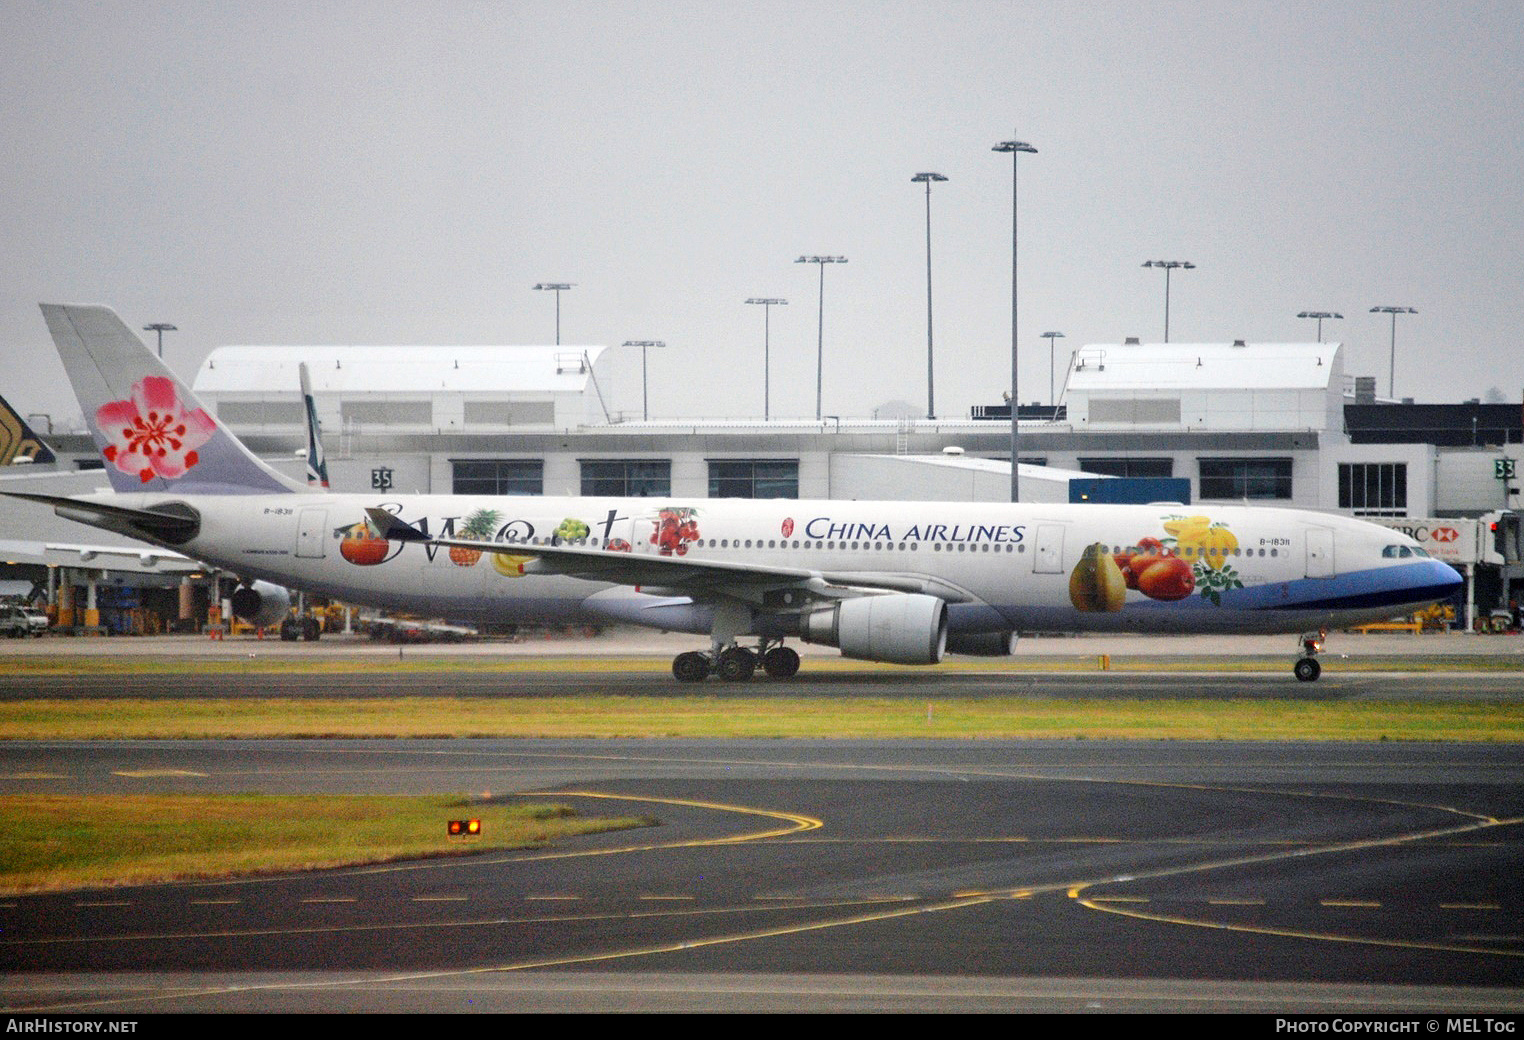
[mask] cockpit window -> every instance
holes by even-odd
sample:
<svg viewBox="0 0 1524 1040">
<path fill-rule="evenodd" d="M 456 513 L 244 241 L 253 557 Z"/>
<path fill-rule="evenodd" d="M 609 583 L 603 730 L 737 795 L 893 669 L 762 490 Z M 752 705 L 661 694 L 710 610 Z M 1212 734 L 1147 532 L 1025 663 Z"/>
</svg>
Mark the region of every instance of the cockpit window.
<svg viewBox="0 0 1524 1040">
<path fill-rule="evenodd" d="M 1399 545 L 1389 545 L 1383 548 L 1382 557 L 1390 558 L 1428 557 L 1428 553 L 1421 548 Z"/>
</svg>

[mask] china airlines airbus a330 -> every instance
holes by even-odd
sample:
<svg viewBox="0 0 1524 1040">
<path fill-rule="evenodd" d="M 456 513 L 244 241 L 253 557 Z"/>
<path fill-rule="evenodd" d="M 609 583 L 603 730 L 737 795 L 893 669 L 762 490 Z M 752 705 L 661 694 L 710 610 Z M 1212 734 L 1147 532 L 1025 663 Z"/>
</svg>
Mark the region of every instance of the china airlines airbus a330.
<svg viewBox="0 0 1524 1040">
<path fill-rule="evenodd" d="M 329 493 L 288 479 L 259 461 L 212 417 L 109 308 L 43 304 L 44 316 L 106 465 L 114 491 L 73 498 L 20 495 L 52 506 L 64 517 L 164 545 L 241 577 L 234 610 L 260 624 L 285 616 L 288 587 L 355 602 L 455 618 L 511 622 L 624 623 L 709 636 L 709 647 L 677 655 L 672 670 L 680 681 L 748 679 L 759 664 L 773 678 L 791 677 L 800 665 L 786 638 L 837 647 L 848 657 L 909 664 L 936 664 L 945 653 L 1008 654 L 1018 630 L 1177 633 L 1305 632 L 1390 618 L 1451 595 L 1461 578 L 1406 537 L 1363 521 L 1304 511 L 1265 508 L 840 501 L 501 497 Z M 1304 635 L 1294 674 L 1305 681 L 1317 678 L 1319 637 Z"/>
</svg>

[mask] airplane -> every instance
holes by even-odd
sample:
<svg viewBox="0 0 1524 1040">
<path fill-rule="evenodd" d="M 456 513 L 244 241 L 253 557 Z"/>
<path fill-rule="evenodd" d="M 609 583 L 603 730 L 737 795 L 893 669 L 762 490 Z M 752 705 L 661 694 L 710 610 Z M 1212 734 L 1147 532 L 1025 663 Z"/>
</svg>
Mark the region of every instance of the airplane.
<svg viewBox="0 0 1524 1040">
<path fill-rule="evenodd" d="M 298 367 L 300 385 L 303 401 L 307 439 L 306 462 L 307 485 L 312 488 L 326 490 L 330 485 L 321 438 L 321 430 L 310 382 L 309 372 L 306 363 L 302 362 Z"/>
<path fill-rule="evenodd" d="M 937 664 L 946 653 L 1009 655 L 1018 631 L 1185 633 L 1302 632 L 1294 674 L 1315 681 L 1326 629 L 1383 620 L 1448 597 L 1462 582 L 1457 573 L 1399 533 L 1352 518 L 1281 508 L 848 501 L 459 496 L 331 493 L 293 481 L 262 463 L 214 418 L 118 317 L 106 306 L 44 304 L 41 309 L 110 474 L 113 492 L 81 496 L 17 495 L 53 507 L 59 515 L 176 549 L 240 576 L 234 612 L 257 623 L 284 616 L 289 600 L 281 586 L 428 615 L 499 622 L 622 623 L 709 636 L 709 648 L 677 654 L 671 670 L 680 682 L 750 680 L 759 664 L 770 678 L 791 678 L 801 664 L 788 639 L 838 648 L 845 657 L 903 664 Z"/>
<path fill-rule="evenodd" d="M 36 432 L 32 430 L 25 420 L 4 398 L 0 396 L 0 466 L 32 464 L 51 464 L 57 461 L 55 454 Z"/>
</svg>

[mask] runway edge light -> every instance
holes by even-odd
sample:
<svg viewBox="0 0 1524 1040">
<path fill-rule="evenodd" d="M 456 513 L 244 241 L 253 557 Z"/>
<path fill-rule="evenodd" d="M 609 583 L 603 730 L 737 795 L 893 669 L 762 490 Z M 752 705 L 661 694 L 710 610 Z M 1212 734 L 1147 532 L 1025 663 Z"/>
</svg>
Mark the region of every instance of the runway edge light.
<svg viewBox="0 0 1524 1040">
<path fill-rule="evenodd" d="M 481 823 L 479 819 L 472 819 L 468 820 L 449 820 L 447 824 L 447 831 L 449 836 L 454 837 L 479 836 L 481 832 Z"/>
</svg>

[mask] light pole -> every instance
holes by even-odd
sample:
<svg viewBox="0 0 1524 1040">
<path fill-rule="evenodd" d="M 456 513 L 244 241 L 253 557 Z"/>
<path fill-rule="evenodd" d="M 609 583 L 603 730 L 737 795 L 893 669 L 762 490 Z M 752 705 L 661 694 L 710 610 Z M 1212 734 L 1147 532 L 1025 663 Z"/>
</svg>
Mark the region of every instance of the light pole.
<svg viewBox="0 0 1524 1040">
<path fill-rule="evenodd" d="M 835 263 L 847 263 L 847 258 L 840 256 L 799 256 L 795 263 L 813 263 L 819 265 L 819 302 L 817 356 L 817 379 L 816 416 L 817 422 L 822 421 L 823 351 L 823 279 L 824 265 Z"/>
<path fill-rule="evenodd" d="M 1055 370 L 1055 339 L 1065 337 L 1061 331 L 1047 331 L 1042 334 L 1042 338 L 1048 339 L 1050 344 L 1050 404 L 1055 410 L 1055 419 L 1056 415 Z"/>
<path fill-rule="evenodd" d="M 649 421 L 647 390 L 647 349 L 653 347 L 663 349 L 666 345 L 664 341 L 645 340 L 639 341 L 627 340 L 622 345 L 628 347 L 639 346 L 642 351 L 642 389 L 643 421 Z"/>
<path fill-rule="evenodd" d="M 1010 391 L 1011 449 L 1011 502 L 1019 501 L 1018 357 L 1018 285 L 1017 280 L 1018 258 L 1018 177 L 1019 155 L 1024 152 L 1035 154 L 1038 150 L 1026 142 L 1011 140 L 998 143 L 992 150 L 1011 153 L 1013 162 L 1012 243 L 1011 336 L 1011 387 Z"/>
<path fill-rule="evenodd" d="M 786 305 L 788 300 L 780 298 L 748 298 L 744 303 L 764 306 L 764 421 L 770 419 L 770 309 L 772 305 Z"/>
<path fill-rule="evenodd" d="M 1317 319 L 1317 341 L 1322 344 L 1321 327 L 1323 319 L 1342 319 L 1343 315 L 1335 312 L 1321 311 L 1304 311 L 1298 313 L 1297 317 L 1304 319 Z"/>
<path fill-rule="evenodd" d="M 927 419 L 935 419 L 934 394 L 933 336 L 932 309 L 932 263 L 931 240 L 931 186 L 933 182 L 944 182 L 948 180 L 946 176 L 933 172 L 920 172 L 912 178 L 912 183 L 925 183 L 926 205 L 927 302 L 928 324 L 928 398 Z"/>
<path fill-rule="evenodd" d="M 558 347 L 561 341 L 560 332 L 560 307 L 559 300 L 561 292 L 572 289 L 576 283 L 538 283 L 533 286 L 533 290 L 544 291 L 555 291 L 556 332 L 555 343 Z"/>
<path fill-rule="evenodd" d="M 1409 307 L 1387 306 L 1377 306 L 1370 309 L 1370 313 L 1385 313 L 1391 315 L 1391 338 L 1389 362 L 1389 397 L 1395 400 L 1394 380 L 1395 364 L 1395 326 L 1397 314 L 1418 314 L 1416 310 Z"/>
<path fill-rule="evenodd" d="M 163 333 L 167 331 L 179 331 L 175 325 L 167 323 L 152 323 L 142 327 L 144 331 L 155 331 L 157 335 L 158 356 L 162 361 L 163 355 L 163 351 L 162 347 L 163 339 Z"/>
<path fill-rule="evenodd" d="M 1166 276 L 1164 340 L 1165 344 L 1169 342 L 1170 308 L 1170 274 L 1173 269 L 1194 269 L 1195 265 L 1187 261 L 1161 261 L 1146 261 L 1141 265 L 1146 268 L 1155 267 L 1164 269 Z"/>
</svg>

